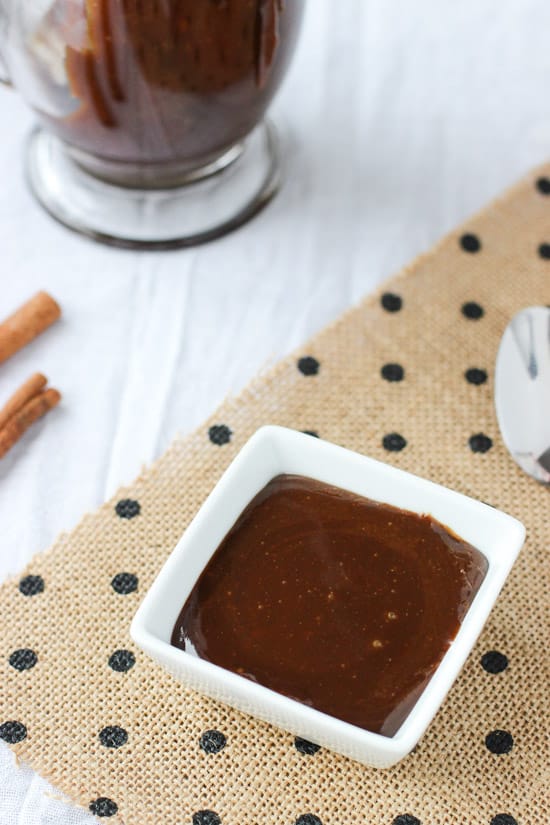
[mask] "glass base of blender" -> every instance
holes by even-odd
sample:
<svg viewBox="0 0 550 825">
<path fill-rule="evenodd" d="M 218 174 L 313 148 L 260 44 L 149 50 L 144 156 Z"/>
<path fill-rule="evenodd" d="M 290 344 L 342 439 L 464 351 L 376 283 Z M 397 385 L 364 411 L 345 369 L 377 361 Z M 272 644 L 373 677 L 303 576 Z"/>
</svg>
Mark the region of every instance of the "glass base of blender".
<svg viewBox="0 0 550 825">
<path fill-rule="evenodd" d="M 155 188 L 151 169 L 144 179 L 146 185 L 140 188 L 115 184 L 87 170 L 86 158 L 45 129 L 37 128 L 30 136 L 27 148 L 26 171 L 31 190 L 48 213 L 67 227 L 97 241 L 117 247 L 133 249 L 165 250 L 198 245 L 225 235 L 249 220 L 267 204 L 278 190 L 281 182 L 281 156 L 279 140 L 275 129 L 270 122 L 264 121 L 243 141 L 230 149 L 221 157 L 201 169 L 176 175 L 172 185 Z"/>
</svg>

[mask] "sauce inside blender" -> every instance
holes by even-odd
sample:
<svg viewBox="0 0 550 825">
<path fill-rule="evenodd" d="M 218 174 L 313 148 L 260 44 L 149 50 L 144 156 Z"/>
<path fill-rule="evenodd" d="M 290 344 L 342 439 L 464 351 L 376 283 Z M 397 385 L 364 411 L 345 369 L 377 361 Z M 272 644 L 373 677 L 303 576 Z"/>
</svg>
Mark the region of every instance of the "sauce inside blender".
<svg viewBox="0 0 550 825">
<path fill-rule="evenodd" d="M 62 0 L 52 20 L 65 44 L 65 70 L 71 94 L 78 103 L 73 112 L 50 123 L 59 136 L 78 148 L 106 159 L 131 163 L 177 163 L 192 169 L 210 162 L 248 134 L 262 117 L 281 80 L 293 51 L 305 0 L 87 0 L 76 3 Z M 83 33 L 78 43 L 73 33 Z"/>
</svg>

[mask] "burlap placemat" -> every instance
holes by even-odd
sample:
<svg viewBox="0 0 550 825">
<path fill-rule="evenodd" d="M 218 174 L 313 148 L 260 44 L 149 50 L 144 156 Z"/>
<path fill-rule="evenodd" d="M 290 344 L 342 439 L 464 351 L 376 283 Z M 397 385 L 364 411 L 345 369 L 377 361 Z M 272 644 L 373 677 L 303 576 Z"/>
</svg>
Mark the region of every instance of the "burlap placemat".
<svg viewBox="0 0 550 825">
<path fill-rule="evenodd" d="M 189 438 L 177 441 L 151 469 L 33 562 L 21 578 L 3 584 L 0 600 L 0 734 L 20 756 L 75 801 L 101 816 L 129 825 L 346 825 L 353 823 L 388 825 L 509 825 L 548 822 L 547 771 L 547 699 L 549 490 L 524 476 L 508 456 L 500 438 L 493 410 L 493 368 L 500 335 L 513 313 L 526 305 L 550 303 L 550 167 L 536 172 L 367 301 L 349 313 L 217 411 L 214 417 Z M 314 432 L 326 439 L 395 464 L 504 509 L 525 522 L 529 538 L 480 640 L 446 703 L 415 752 L 395 768 L 384 771 L 363 767 L 180 687 L 130 643 L 128 628 L 137 606 L 184 529 L 230 460 L 256 428 L 268 422 Z"/>
</svg>

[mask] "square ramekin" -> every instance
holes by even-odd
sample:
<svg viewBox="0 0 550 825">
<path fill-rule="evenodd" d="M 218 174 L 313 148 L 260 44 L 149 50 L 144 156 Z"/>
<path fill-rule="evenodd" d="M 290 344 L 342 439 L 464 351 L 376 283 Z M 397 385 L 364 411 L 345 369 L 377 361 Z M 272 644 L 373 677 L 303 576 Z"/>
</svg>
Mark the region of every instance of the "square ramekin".
<svg viewBox="0 0 550 825">
<path fill-rule="evenodd" d="M 524 541 L 525 527 L 514 518 L 492 507 L 409 473 L 310 436 L 280 427 L 266 426 L 256 432 L 238 454 L 200 509 L 166 562 L 142 603 L 131 625 L 131 635 L 136 644 L 185 685 L 306 739 L 374 767 L 390 767 L 410 752 L 424 733 L 452 685 L 477 639 Z M 169 644 L 173 627 L 183 605 L 201 573 L 224 537 L 253 497 L 274 477 L 282 473 L 303 475 L 412 512 L 431 515 L 481 551 L 488 561 L 488 571 L 456 636 L 424 691 L 396 734 L 388 737 L 364 730 L 300 703 Z"/>
</svg>

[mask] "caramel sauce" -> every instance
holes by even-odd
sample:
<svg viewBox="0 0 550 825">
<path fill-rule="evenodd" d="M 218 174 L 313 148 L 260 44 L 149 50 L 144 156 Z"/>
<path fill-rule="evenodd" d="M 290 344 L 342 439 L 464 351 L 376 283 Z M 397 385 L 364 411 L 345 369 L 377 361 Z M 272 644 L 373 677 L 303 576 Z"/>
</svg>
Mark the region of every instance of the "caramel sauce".
<svg viewBox="0 0 550 825">
<path fill-rule="evenodd" d="M 212 557 L 184 605 L 173 630 L 174 645 L 305 704 L 365 729 L 392 737 L 408 715 L 450 645 L 488 569 L 484 555 L 429 516 L 413 514 L 304 477 L 283 474 L 273 479 L 249 504 Z"/>
</svg>

